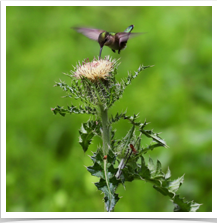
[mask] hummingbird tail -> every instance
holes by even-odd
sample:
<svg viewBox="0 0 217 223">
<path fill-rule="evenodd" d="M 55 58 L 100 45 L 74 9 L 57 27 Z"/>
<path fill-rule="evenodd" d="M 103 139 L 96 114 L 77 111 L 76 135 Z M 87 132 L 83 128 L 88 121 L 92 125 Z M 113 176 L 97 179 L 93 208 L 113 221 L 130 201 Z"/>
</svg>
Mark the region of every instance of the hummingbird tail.
<svg viewBox="0 0 217 223">
<path fill-rule="evenodd" d="M 132 26 L 127 27 L 124 32 L 129 33 L 133 30 L 134 26 L 135 25 L 130 25 Z"/>
</svg>

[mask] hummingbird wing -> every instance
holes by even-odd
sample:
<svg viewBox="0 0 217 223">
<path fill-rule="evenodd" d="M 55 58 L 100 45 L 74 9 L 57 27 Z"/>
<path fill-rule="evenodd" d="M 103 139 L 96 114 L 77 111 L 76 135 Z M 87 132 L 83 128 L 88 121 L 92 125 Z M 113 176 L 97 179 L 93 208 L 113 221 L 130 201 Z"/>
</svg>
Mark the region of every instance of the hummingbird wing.
<svg viewBox="0 0 217 223">
<path fill-rule="evenodd" d="M 77 31 L 77 32 L 82 34 L 91 39 L 97 41 L 100 34 L 101 33 L 105 31 L 103 30 L 95 29 L 80 27 L 72 27 L 73 29 Z"/>
<path fill-rule="evenodd" d="M 129 39 L 130 38 L 132 38 L 142 34 L 145 34 L 147 32 L 142 32 L 138 33 L 130 33 Z"/>
<path fill-rule="evenodd" d="M 128 33 L 123 32 L 115 34 L 118 35 L 119 39 L 119 45 L 123 42 L 127 42 L 129 38 L 135 37 L 141 34 L 144 34 L 142 33 Z"/>
<path fill-rule="evenodd" d="M 128 40 L 128 39 L 134 37 L 138 36 L 139 35 L 144 33 L 130 33 L 120 32 L 122 33 L 118 33 L 116 34 L 119 39 L 119 46 L 121 46 L 121 43 L 125 42 L 126 44 Z"/>
<path fill-rule="evenodd" d="M 122 32 L 118 32 L 120 33 L 116 33 L 117 40 L 118 38 L 119 40 L 119 45 L 123 42 L 127 42 L 128 38 L 129 40 L 130 33 Z"/>
</svg>

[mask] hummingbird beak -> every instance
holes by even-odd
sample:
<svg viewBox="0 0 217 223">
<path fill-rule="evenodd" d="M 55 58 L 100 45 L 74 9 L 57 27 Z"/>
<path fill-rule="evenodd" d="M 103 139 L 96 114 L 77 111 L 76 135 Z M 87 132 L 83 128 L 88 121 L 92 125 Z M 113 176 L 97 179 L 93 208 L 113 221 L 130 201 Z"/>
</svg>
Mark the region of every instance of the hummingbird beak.
<svg viewBox="0 0 217 223">
<path fill-rule="evenodd" d="M 101 54 L 103 46 L 101 47 L 100 48 L 99 59 L 101 58 Z"/>
</svg>

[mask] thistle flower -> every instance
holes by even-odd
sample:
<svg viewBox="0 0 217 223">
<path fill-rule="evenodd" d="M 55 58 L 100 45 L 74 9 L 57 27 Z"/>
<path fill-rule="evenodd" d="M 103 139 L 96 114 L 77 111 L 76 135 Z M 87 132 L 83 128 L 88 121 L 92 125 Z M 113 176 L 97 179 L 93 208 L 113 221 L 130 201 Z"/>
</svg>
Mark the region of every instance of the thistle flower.
<svg viewBox="0 0 217 223">
<path fill-rule="evenodd" d="M 79 62 L 74 68 L 74 70 L 71 70 L 71 75 L 69 75 L 72 80 L 72 86 L 74 86 L 69 88 L 74 90 L 70 91 L 75 95 L 76 99 L 80 98 L 84 102 L 90 105 L 96 106 L 101 105 L 105 108 L 109 107 L 113 104 L 115 100 L 116 90 L 117 87 L 115 81 L 116 83 L 115 77 L 118 64 L 119 66 L 118 60 L 113 59 L 107 55 L 104 59 L 98 59 L 94 58 L 90 63 L 89 59 L 85 59 L 82 63 Z"/>
<path fill-rule="evenodd" d="M 106 80 L 106 79 L 114 70 L 114 68 L 117 64 L 117 60 L 113 60 L 108 56 L 103 59 L 97 60 L 94 58 L 95 59 L 91 62 L 89 62 L 89 59 L 86 59 L 86 60 L 82 62 L 82 66 L 80 63 L 75 67 L 76 71 L 73 72 L 75 77 L 78 78 L 80 78 L 85 77 L 93 82 L 94 82 L 100 79 L 101 80 Z"/>
</svg>

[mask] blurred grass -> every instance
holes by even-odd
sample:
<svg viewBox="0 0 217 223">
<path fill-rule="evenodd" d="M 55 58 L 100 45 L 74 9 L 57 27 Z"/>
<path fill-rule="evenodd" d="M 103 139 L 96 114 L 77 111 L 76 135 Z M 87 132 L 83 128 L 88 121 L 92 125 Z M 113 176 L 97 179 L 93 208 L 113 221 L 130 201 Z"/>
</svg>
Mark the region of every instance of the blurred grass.
<svg viewBox="0 0 217 223">
<path fill-rule="evenodd" d="M 69 28 L 78 25 L 97 28 L 117 32 L 122 31 L 131 24 L 135 25 L 134 32 L 148 32 L 129 41 L 126 49 L 119 55 L 113 53 L 108 47 L 103 49 L 102 56 L 110 55 L 114 58 L 122 57 L 118 76 L 119 80 L 127 75 L 127 72 L 137 70 L 140 64 L 156 66 L 144 71 L 137 78 L 127 89 L 122 99 L 111 108 L 110 114 L 127 110 L 129 115 L 140 112 L 140 121 L 145 120 L 152 123 L 147 127 L 157 132 L 162 132 L 162 136 L 170 147 L 169 149 L 157 149 L 149 154 L 154 160 L 159 159 L 162 163 L 165 171 L 169 165 L 173 179 L 179 177 L 185 173 L 185 180 L 180 190 L 181 195 L 189 199 L 203 204 L 198 211 L 208 212 L 212 211 L 212 7 L 70 7 L 19 7 L 7 6 L 6 17 L 6 44 L 7 54 L 6 99 L 7 149 L 6 210 L 10 212 L 17 211 L 45 212 L 60 211 L 104 211 L 104 206 L 102 201 L 103 197 L 93 184 L 97 179 L 89 175 L 84 166 L 92 165 L 91 161 L 87 155 L 96 150 L 101 140 L 95 139 L 88 152 L 84 154 L 78 142 L 78 130 L 82 123 L 90 118 L 86 115 L 69 115 L 65 117 L 53 115 L 49 108 L 59 105 L 69 106 L 72 102 L 67 98 L 60 98 L 65 94 L 58 88 L 52 88 L 56 81 L 61 80 L 70 81 L 62 73 L 68 73 L 77 62 L 87 58 L 93 59 L 99 52 L 99 46 L 97 42 L 92 41 Z M 141 182 L 127 183 L 126 191 L 122 188 L 118 188 L 119 195 L 124 197 L 117 203 L 115 211 L 136 211 L 159 212 L 172 211 L 173 207 L 168 198 L 163 196 L 153 189 L 152 185 Z M 124 135 L 129 124 L 121 121 L 115 125 L 118 137 Z"/>
</svg>

